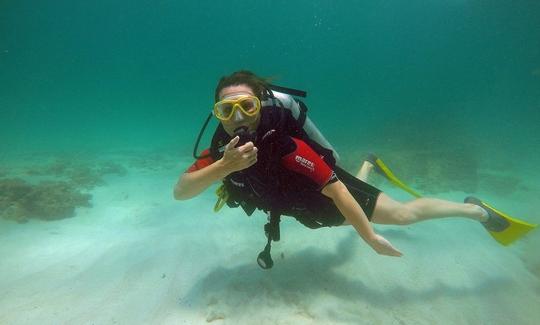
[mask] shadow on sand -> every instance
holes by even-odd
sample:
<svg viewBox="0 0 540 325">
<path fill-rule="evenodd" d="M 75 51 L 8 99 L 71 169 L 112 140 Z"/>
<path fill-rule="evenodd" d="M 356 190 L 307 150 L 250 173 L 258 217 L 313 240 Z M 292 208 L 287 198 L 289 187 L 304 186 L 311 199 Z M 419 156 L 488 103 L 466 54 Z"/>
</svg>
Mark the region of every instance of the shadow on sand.
<svg viewBox="0 0 540 325">
<path fill-rule="evenodd" d="M 360 303 L 382 309 L 417 303 L 428 303 L 437 298 L 456 298 L 488 296 L 505 289 L 512 285 L 511 279 L 494 277 L 484 279 L 474 285 L 449 285 L 442 282 L 435 282 L 430 288 L 418 289 L 396 285 L 380 287 L 362 280 L 362 268 L 354 275 L 339 270 L 339 267 L 350 261 L 357 250 L 357 236 L 352 233 L 337 245 L 335 253 L 313 248 L 303 250 L 286 259 L 276 258 L 276 265 L 270 271 L 263 271 L 253 262 L 229 268 L 219 267 L 212 270 L 198 281 L 185 296 L 180 298 L 180 305 L 188 308 L 207 309 L 219 309 L 223 315 L 245 314 L 261 308 L 272 308 L 278 306 L 286 306 L 309 311 L 311 304 L 332 297 L 340 304 L 349 302 L 353 304 Z"/>
</svg>

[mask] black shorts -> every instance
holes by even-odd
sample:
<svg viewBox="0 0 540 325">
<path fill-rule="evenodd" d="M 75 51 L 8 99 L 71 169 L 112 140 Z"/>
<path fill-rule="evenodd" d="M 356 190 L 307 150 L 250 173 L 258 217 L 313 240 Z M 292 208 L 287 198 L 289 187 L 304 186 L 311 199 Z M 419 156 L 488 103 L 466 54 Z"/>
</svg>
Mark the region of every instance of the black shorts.
<svg viewBox="0 0 540 325">
<path fill-rule="evenodd" d="M 321 193 L 314 194 L 309 200 L 309 204 L 304 204 L 300 209 L 296 209 L 291 212 L 286 214 L 294 217 L 308 228 L 316 228 L 342 225 L 345 219 L 332 200 Z M 342 181 L 359 204 L 370 221 L 372 217 L 376 204 L 378 196 L 382 191 L 358 179 L 341 168 L 336 166 L 334 169 L 340 181 Z"/>
</svg>

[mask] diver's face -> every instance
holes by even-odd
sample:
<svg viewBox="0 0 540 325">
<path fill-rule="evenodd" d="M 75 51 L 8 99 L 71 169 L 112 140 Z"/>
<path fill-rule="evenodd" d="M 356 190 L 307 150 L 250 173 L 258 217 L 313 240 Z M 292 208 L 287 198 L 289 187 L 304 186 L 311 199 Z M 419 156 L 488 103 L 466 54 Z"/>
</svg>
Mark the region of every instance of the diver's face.
<svg viewBox="0 0 540 325">
<path fill-rule="evenodd" d="M 252 116 L 248 116 L 242 113 L 242 111 L 238 109 L 234 113 L 232 117 L 228 120 L 221 122 L 226 132 L 231 136 L 233 136 L 237 130 L 242 128 L 246 128 L 250 131 L 255 131 L 259 125 L 260 119 L 260 110 L 256 115 Z M 252 89 L 248 86 L 244 84 L 234 85 L 222 89 L 219 94 L 219 100 L 230 99 L 235 99 L 242 96 L 255 96 Z"/>
</svg>

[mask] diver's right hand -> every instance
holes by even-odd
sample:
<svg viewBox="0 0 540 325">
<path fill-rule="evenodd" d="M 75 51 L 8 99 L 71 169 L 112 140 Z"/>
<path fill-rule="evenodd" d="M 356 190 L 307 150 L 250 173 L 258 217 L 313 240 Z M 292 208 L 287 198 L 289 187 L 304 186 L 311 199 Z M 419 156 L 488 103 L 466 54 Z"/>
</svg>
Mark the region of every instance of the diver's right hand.
<svg viewBox="0 0 540 325">
<path fill-rule="evenodd" d="M 370 240 L 369 241 L 368 243 L 378 254 L 383 255 L 399 257 L 401 257 L 403 254 L 392 245 L 388 240 L 381 236 L 377 234 L 375 234 L 374 238 Z"/>
<path fill-rule="evenodd" d="M 251 141 L 244 144 L 236 148 L 239 140 L 239 136 L 235 136 L 225 147 L 224 154 L 220 160 L 223 167 L 226 170 L 227 174 L 237 171 L 245 169 L 253 165 L 257 162 L 257 152 L 258 150 Z"/>
</svg>

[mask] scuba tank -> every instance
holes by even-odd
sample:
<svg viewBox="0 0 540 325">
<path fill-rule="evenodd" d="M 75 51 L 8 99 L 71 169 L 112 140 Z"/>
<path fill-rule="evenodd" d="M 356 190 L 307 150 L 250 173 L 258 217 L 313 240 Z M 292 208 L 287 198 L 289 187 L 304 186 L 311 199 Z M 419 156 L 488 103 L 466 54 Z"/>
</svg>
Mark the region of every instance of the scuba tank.
<svg viewBox="0 0 540 325">
<path fill-rule="evenodd" d="M 280 104 L 284 108 L 291 111 L 293 117 L 297 120 L 309 137 L 312 140 L 324 147 L 331 150 L 335 160 L 339 162 L 339 155 L 337 152 L 307 115 L 306 117 L 307 108 L 303 102 L 298 101 L 289 94 L 273 90 L 272 91 L 274 98 L 278 100 Z M 261 101 L 261 106 L 273 106 L 272 97 Z M 302 121 L 303 117 L 306 120 Z"/>
</svg>

